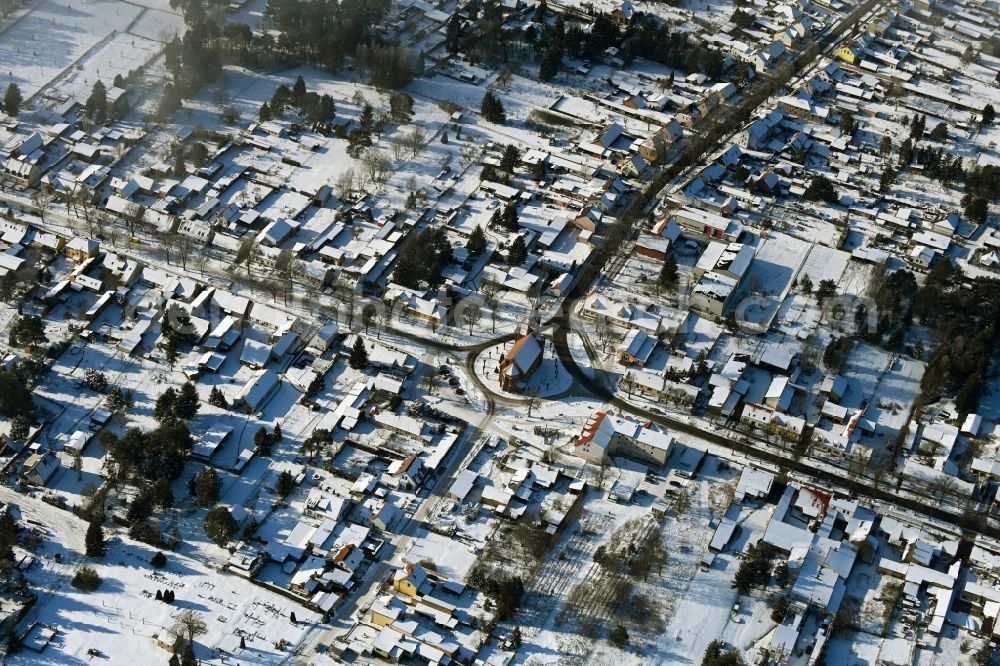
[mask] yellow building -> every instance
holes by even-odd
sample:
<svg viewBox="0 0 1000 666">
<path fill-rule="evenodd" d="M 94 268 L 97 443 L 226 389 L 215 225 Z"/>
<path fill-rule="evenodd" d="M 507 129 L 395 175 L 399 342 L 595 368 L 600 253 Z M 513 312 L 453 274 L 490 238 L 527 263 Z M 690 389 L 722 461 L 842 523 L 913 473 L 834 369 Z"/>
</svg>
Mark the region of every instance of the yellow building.
<svg viewBox="0 0 1000 666">
<path fill-rule="evenodd" d="M 840 59 L 851 64 L 856 64 L 860 59 L 860 50 L 855 46 L 848 46 L 846 45 L 839 48 L 836 55 Z"/>
<path fill-rule="evenodd" d="M 391 595 L 387 595 L 372 604 L 371 611 L 372 615 L 371 620 L 374 625 L 381 627 L 391 625 L 397 620 L 402 613 L 405 607 L 401 602 Z"/>
<path fill-rule="evenodd" d="M 66 255 L 73 260 L 79 263 L 96 256 L 99 249 L 99 243 L 95 240 L 83 238 L 78 236 L 70 240 L 65 246 Z"/>
<path fill-rule="evenodd" d="M 417 595 L 419 589 L 427 579 L 427 574 L 425 570 L 418 565 L 411 565 L 397 571 L 394 577 L 394 588 L 405 595 L 413 597 Z"/>
</svg>

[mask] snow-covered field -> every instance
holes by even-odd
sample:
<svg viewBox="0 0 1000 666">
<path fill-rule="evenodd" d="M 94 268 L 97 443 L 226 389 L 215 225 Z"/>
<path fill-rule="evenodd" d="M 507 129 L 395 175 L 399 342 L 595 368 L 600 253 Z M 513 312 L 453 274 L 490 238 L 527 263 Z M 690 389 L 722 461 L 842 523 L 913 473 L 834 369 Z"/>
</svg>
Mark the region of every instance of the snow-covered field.
<svg viewBox="0 0 1000 666">
<path fill-rule="evenodd" d="M 123 2 L 119 0 L 36 0 L 26 12 L 13 15 L 0 25 L 0 58 L 4 84 L 16 82 L 27 99 L 51 86 L 58 88 L 60 93 L 74 95 L 82 101 L 98 77 L 109 86 L 115 75 L 145 63 L 168 37 L 183 29 L 183 22 L 166 0 L 145 0 L 141 2 Z"/>
<path fill-rule="evenodd" d="M 191 609 L 198 613 L 207 625 L 206 633 L 196 638 L 196 654 L 203 663 L 274 663 L 290 656 L 288 650 L 278 650 L 275 644 L 283 638 L 294 646 L 319 618 L 316 614 L 281 596 L 267 591 L 237 576 L 220 574 L 211 566 L 185 554 L 167 553 L 167 567 L 157 570 L 148 563 L 156 550 L 121 536 L 108 534 L 109 548 L 104 558 L 86 560 L 103 580 L 95 592 L 83 592 L 69 585 L 76 569 L 84 562 L 82 554 L 85 523 L 63 511 L 0 486 L 0 499 L 17 502 L 25 518 L 42 525 L 46 535 L 35 556 L 41 564 L 26 574 L 36 588 L 44 591 L 26 620 L 54 627 L 58 634 L 41 654 L 26 649 L 6 658 L 8 664 L 81 664 L 93 661 L 87 650 L 96 649 L 105 663 L 165 663 L 170 654 L 156 646 L 154 634 L 169 642 L 167 634 L 180 610 Z M 173 605 L 155 599 L 156 591 L 170 588 L 177 596 Z M 289 613 L 295 612 L 298 624 L 290 623 Z M 239 649 L 241 635 L 245 638 L 246 650 Z"/>
</svg>

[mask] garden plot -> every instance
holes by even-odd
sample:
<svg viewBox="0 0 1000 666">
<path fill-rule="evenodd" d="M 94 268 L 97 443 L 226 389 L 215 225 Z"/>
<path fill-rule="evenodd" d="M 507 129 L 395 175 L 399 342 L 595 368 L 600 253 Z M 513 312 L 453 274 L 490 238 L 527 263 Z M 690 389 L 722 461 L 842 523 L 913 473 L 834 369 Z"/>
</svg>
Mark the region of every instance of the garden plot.
<svg viewBox="0 0 1000 666">
<path fill-rule="evenodd" d="M 705 465 L 705 477 L 665 496 L 672 511 L 659 521 L 649 511 L 652 495 L 642 495 L 636 504 L 617 505 L 597 495 L 586 500 L 583 514 L 552 548 L 533 582 L 517 620 L 524 633 L 525 643 L 515 656 L 515 663 L 609 663 L 632 664 L 698 662 L 708 641 L 722 632 L 734 595 L 729 586 L 737 558 L 727 554 L 719 557 L 725 562 L 704 573 L 698 565 L 711 537 L 710 518 L 721 513 L 731 498 L 732 478 L 715 472 L 712 464 Z M 617 649 L 606 642 L 608 631 L 621 623 L 629 634 L 627 649 Z M 719 619 L 717 631 L 704 628 Z M 654 495 L 664 491 L 651 484 Z M 760 530 L 768 516 L 762 515 Z M 557 661 L 556 653 L 566 661 Z"/>
<path fill-rule="evenodd" d="M 125 32 L 144 10 L 141 6 L 114 0 L 40 0 L 31 11 L 6 26 L 0 37 L 0 60 L 10 75 L 10 80 L 18 84 L 26 98 L 31 97 L 65 72 L 81 63 L 93 48 L 109 44 L 116 34 Z"/>
<path fill-rule="evenodd" d="M 857 343 L 848 356 L 844 374 L 850 384 L 841 404 L 849 409 L 859 409 L 867 400 L 866 418 L 878 423 L 876 435 L 861 439 L 866 445 L 878 448 L 891 441 L 909 418 L 910 409 L 920 392 L 920 383 L 924 369 L 924 363 L 893 354 L 864 343 Z"/>
<path fill-rule="evenodd" d="M 80 561 L 85 523 L 47 504 L 3 489 L 3 500 L 18 503 L 26 516 L 44 525 L 49 532 L 35 554 L 42 566 L 27 573 L 34 586 L 54 593 L 44 594 L 25 620 L 49 625 L 57 630 L 56 638 L 40 654 L 25 650 L 7 657 L 7 664 L 80 664 L 92 661 L 88 651 L 95 648 L 106 663 L 130 663 L 137 655 L 157 653 L 153 635 L 165 637 L 180 610 L 193 609 L 205 622 L 206 632 L 196 638 L 196 656 L 202 660 L 216 662 L 227 655 L 243 663 L 273 663 L 289 657 L 290 653 L 275 646 L 282 639 L 295 644 L 318 619 L 318 615 L 277 594 L 267 592 L 239 577 L 222 575 L 196 560 L 178 553 L 168 553 L 166 568 L 156 570 L 148 563 L 156 550 L 122 537 L 110 537 L 106 557 L 88 562 L 103 580 L 94 592 L 85 592 L 69 586 Z M 177 599 L 172 605 L 155 600 L 156 590 L 173 589 Z M 289 622 L 289 612 L 295 612 L 299 624 Z M 241 635 L 245 639 L 246 649 L 239 649 Z M 162 652 L 164 663 L 169 654 Z"/>
<path fill-rule="evenodd" d="M 182 16 L 170 7 L 168 2 L 151 2 L 147 3 L 139 2 L 134 4 L 146 5 L 148 7 L 129 28 L 128 34 L 134 36 L 161 43 L 165 43 L 177 35 L 183 35 L 185 30 Z"/>
<path fill-rule="evenodd" d="M 140 36 L 128 32 L 116 34 L 104 42 L 69 70 L 63 78 L 53 85 L 53 89 L 62 95 L 67 95 L 82 101 L 88 97 L 94 83 L 100 79 L 109 88 L 116 75 L 127 76 L 130 70 L 146 65 L 155 59 L 163 48 L 163 43 L 157 39 Z M 160 15 L 173 18 L 173 15 L 156 12 Z"/>
</svg>

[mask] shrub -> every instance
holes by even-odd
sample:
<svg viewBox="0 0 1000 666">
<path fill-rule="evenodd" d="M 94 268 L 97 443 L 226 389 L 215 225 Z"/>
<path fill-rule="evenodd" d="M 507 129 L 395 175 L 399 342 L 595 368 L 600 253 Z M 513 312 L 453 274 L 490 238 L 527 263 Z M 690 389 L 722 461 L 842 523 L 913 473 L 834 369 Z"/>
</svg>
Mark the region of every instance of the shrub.
<svg viewBox="0 0 1000 666">
<path fill-rule="evenodd" d="M 619 648 L 625 646 L 628 641 L 628 633 L 624 625 L 618 624 L 610 631 L 608 639 L 611 644 Z"/>
<path fill-rule="evenodd" d="M 164 553 L 159 550 L 151 559 L 151 565 L 157 568 L 163 568 L 166 564 L 166 557 Z"/>
<path fill-rule="evenodd" d="M 83 566 L 76 572 L 71 582 L 73 587 L 86 591 L 93 591 L 97 589 L 102 580 L 93 567 Z"/>
</svg>

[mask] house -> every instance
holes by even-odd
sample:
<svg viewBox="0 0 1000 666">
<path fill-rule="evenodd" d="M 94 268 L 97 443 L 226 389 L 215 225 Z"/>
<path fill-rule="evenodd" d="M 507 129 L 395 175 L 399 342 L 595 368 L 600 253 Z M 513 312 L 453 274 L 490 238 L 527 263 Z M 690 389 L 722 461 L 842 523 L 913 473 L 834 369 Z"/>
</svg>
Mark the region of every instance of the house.
<svg viewBox="0 0 1000 666">
<path fill-rule="evenodd" d="M 270 360 L 272 348 L 270 346 L 252 339 L 246 339 L 240 358 L 241 363 L 253 369 L 259 369 L 264 367 Z"/>
<path fill-rule="evenodd" d="M 277 391 L 280 387 L 280 380 L 277 374 L 269 369 L 260 369 L 255 372 L 240 391 L 234 400 L 234 406 L 240 406 L 251 412 L 259 411 Z"/>
<path fill-rule="evenodd" d="M 623 365 L 628 365 L 632 364 L 643 366 L 647 363 L 658 342 L 657 339 L 638 329 L 632 329 L 625 337 L 621 345 L 619 355 L 619 362 Z"/>
<path fill-rule="evenodd" d="M 710 271 L 735 280 L 739 282 L 751 266 L 756 252 L 753 247 L 747 244 L 737 243 L 722 243 L 710 242 L 694 267 L 693 274 L 696 279 L 701 277 Z"/>
<path fill-rule="evenodd" d="M 805 426 L 805 421 L 798 417 L 787 415 L 765 405 L 747 403 L 744 407 L 743 413 L 740 419 L 743 423 L 757 427 L 790 441 L 797 441 L 801 436 Z"/>
<path fill-rule="evenodd" d="M 836 53 L 836 57 L 850 64 L 857 64 L 861 57 L 862 53 L 860 48 L 855 45 L 844 45 L 839 48 Z"/>
<path fill-rule="evenodd" d="M 764 72 L 771 68 L 783 58 L 787 50 L 785 44 L 778 40 L 776 40 L 761 49 L 753 56 L 752 63 L 758 71 Z"/>
<path fill-rule="evenodd" d="M 125 115 L 129 109 L 130 105 L 129 96 L 130 89 L 113 86 L 107 90 L 106 99 L 109 108 L 114 116 L 119 118 Z"/>
<path fill-rule="evenodd" d="M 636 16 L 636 11 L 634 5 L 626 0 L 615 7 L 612 11 L 611 16 L 614 21 L 621 25 L 628 25 Z"/>
<path fill-rule="evenodd" d="M 619 383 L 620 388 L 631 395 L 637 394 L 658 402 L 670 402 L 681 405 L 693 405 L 699 393 L 699 389 L 693 385 L 671 380 L 661 374 L 639 370 L 629 370 L 622 377 Z M 684 359 L 690 363 L 692 359 Z"/>
<path fill-rule="evenodd" d="M 658 164 L 666 157 L 668 151 L 674 144 L 683 131 L 680 123 L 673 119 L 669 125 L 656 132 L 645 139 L 639 144 L 638 153 L 647 163 Z"/>
<path fill-rule="evenodd" d="M 780 108 L 773 110 L 765 116 L 752 121 L 737 138 L 737 146 L 751 150 L 761 150 L 767 147 L 773 131 L 784 118 L 784 113 Z"/>
<path fill-rule="evenodd" d="M 670 332 L 663 317 L 646 310 L 633 303 L 622 304 L 608 299 L 602 295 L 594 293 L 587 298 L 581 313 L 587 319 L 602 320 L 619 325 L 626 329 L 639 329 L 654 337 Z"/>
<path fill-rule="evenodd" d="M 389 306 L 390 311 L 398 307 L 406 314 L 427 322 L 435 329 L 448 318 L 448 310 L 439 298 L 429 298 L 425 295 L 421 295 L 395 284 L 389 284 L 383 296 L 383 300 Z"/>
<path fill-rule="evenodd" d="M 686 207 L 674 213 L 673 218 L 682 230 L 716 239 L 724 239 L 728 241 L 735 242 L 743 231 L 742 226 L 736 222 L 725 217 L 691 207 Z"/>
<path fill-rule="evenodd" d="M 710 271 L 702 276 L 692 290 L 690 303 L 691 308 L 718 317 L 722 317 L 729 307 L 734 296 L 737 292 L 739 280 L 718 272 Z"/>
<path fill-rule="evenodd" d="M 64 444 L 64 450 L 76 455 L 80 455 L 92 439 L 93 433 L 89 431 L 84 431 L 76 430 Z"/>
<path fill-rule="evenodd" d="M 42 176 L 41 170 L 37 163 L 29 161 L 23 157 L 17 158 L 11 157 L 4 162 L 4 173 L 19 185 L 29 187 L 33 187 L 38 184 Z"/>
<path fill-rule="evenodd" d="M 99 243 L 95 240 L 87 239 L 77 236 L 70 240 L 65 246 L 65 251 L 68 257 L 77 262 L 82 262 L 97 255 L 99 248 Z"/>
<path fill-rule="evenodd" d="M 45 486 L 55 475 L 60 468 L 61 464 L 57 456 L 49 451 L 42 453 L 36 453 L 28 457 L 25 462 L 22 474 L 23 478 L 29 483 L 40 486 Z"/>
<path fill-rule="evenodd" d="M 596 414 L 589 420 L 576 444 L 576 453 L 590 462 L 600 464 L 610 457 L 618 455 L 635 458 L 642 461 L 660 466 L 664 465 L 671 451 L 673 439 L 670 435 L 654 429 L 651 424 L 646 424 L 627 417 L 604 411 Z"/>
<path fill-rule="evenodd" d="M 424 471 L 422 461 L 415 455 L 411 455 L 401 460 L 395 461 L 389 465 L 388 472 L 389 474 L 399 487 L 411 489 L 418 487 L 423 478 Z"/>
<path fill-rule="evenodd" d="M 385 595 L 373 603 L 371 607 L 371 611 L 372 615 L 371 620 L 374 625 L 381 627 L 393 624 L 406 611 L 407 607 L 400 599 L 393 595 Z"/>
<path fill-rule="evenodd" d="M 384 531 L 390 530 L 393 524 L 403 515 L 399 508 L 394 504 L 383 499 L 371 498 L 365 502 L 363 506 L 370 512 L 367 519 L 370 524 L 377 529 Z"/>
<path fill-rule="evenodd" d="M 847 381 L 842 375 L 833 375 L 825 378 L 820 389 L 820 395 L 828 398 L 838 403 L 843 399 L 848 387 Z"/>
<path fill-rule="evenodd" d="M 404 568 L 397 571 L 393 578 L 393 587 L 398 591 L 408 596 L 413 597 L 417 596 L 419 590 L 428 579 L 428 573 L 418 564 L 409 564 Z"/>
<path fill-rule="evenodd" d="M 508 392 L 517 393 L 523 393 L 527 383 L 541 364 L 543 356 L 543 341 L 536 333 L 528 332 L 516 341 L 508 352 L 501 357 L 499 369 L 499 380 L 501 389 Z"/>
<path fill-rule="evenodd" d="M 638 177 L 645 171 L 648 166 L 648 162 L 639 154 L 637 153 L 622 161 L 619 166 L 622 173 L 627 176 Z"/>
</svg>

